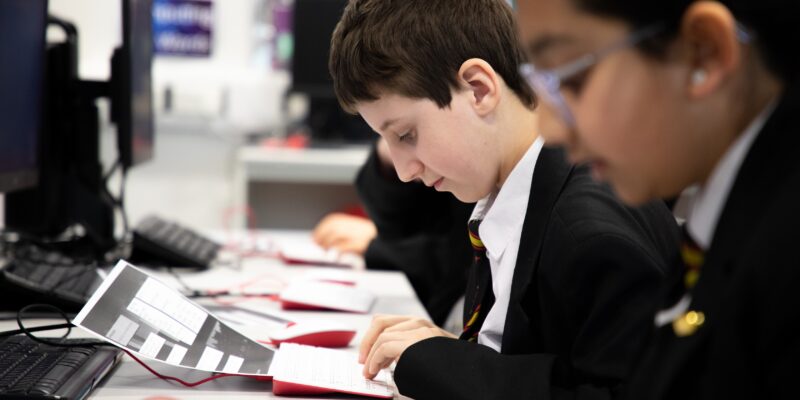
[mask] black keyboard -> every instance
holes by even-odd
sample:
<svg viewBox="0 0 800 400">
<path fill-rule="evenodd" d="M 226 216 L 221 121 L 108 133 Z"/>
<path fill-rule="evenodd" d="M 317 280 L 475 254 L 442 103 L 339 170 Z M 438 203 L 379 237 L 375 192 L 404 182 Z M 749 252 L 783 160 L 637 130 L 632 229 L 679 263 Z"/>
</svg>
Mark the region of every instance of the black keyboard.
<svg viewBox="0 0 800 400">
<path fill-rule="evenodd" d="M 3 294 L 3 300 L 2 309 L 7 310 L 16 310 L 26 305 L 34 303 L 44 303 L 56 306 L 67 312 L 76 312 L 82 307 L 94 291 L 100 284 L 102 280 L 98 272 L 99 268 L 96 263 L 87 261 L 77 261 L 56 252 L 42 250 L 34 247 L 21 249 L 7 259 L 0 270 L 0 290 Z"/>
<path fill-rule="evenodd" d="M 131 258 L 133 262 L 158 266 L 177 267 L 209 268 L 217 256 L 222 246 L 191 229 L 170 221 L 154 216 L 149 216 L 140 222 L 134 230 L 133 250 Z"/>
<path fill-rule="evenodd" d="M 0 399 L 37 398 L 46 399 L 80 399 L 86 396 L 105 374 L 119 361 L 120 351 L 116 349 L 92 347 L 59 347 L 38 343 L 23 335 L 0 338 Z M 48 339 L 61 343 L 76 344 L 89 343 L 86 339 Z"/>
</svg>

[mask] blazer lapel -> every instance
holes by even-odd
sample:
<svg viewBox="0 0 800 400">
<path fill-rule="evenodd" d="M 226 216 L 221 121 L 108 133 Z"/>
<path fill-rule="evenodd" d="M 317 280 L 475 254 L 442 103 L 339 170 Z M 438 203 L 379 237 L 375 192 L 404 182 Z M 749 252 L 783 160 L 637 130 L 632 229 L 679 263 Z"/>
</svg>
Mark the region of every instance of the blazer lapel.
<svg viewBox="0 0 800 400">
<path fill-rule="evenodd" d="M 777 190 L 781 189 L 781 183 L 798 170 L 794 153 L 800 146 L 800 136 L 794 120 L 800 113 L 800 91 L 789 89 L 762 129 L 743 162 L 719 220 L 711 246 L 707 252 L 700 279 L 692 292 L 691 310 L 702 311 L 705 315 L 705 323 L 693 336 L 677 338 L 672 331 L 671 324 L 659 329 L 654 342 L 656 346 L 650 354 L 656 360 L 649 360 L 661 366 L 657 381 L 651 388 L 652 393 L 669 393 L 668 389 L 676 387 L 679 375 L 686 373 L 688 364 L 699 361 L 708 356 L 707 340 L 714 334 L 715 317 L 720 315 L 720 307 L 726 307 L 725 295 L 734 272 L 737 256 L 745 249 L 752 238 L 749 233 L 756 229 L 763 213 L 767 209 Z"/>
<path fill-rule="evenodd" d="M 798 170 L 796 152 L 800 143 L 800 136 L 794 120 L 800 111 L 800 91 L 789 89 L 763 128 L 743 163 L 719 220 L 711 246 L 706 256 L 706 269 L 726 268 L 733 257 L 747 245 L 748 233 L 755 229 L 764 211 L 768 209 L 770 202 L 774 200 L 776 191 L 781 189 L 781 183 Z"/>
<path fill-rule="evenodd" d="M 524 220 L 505 325 L 502 348 L 502 353 L 514 353 L 535 351 L 534 345 L 541 340 L 530 340 L 535 334 L 529 330 L 529 317 L 520 304 L 522 296 L 526 294 L 534 276 L 544 234 L 546 230 L 554 204 L 559 197 L 573 169 L 566 161 L 562 150 L 553 148 L 543 147 L 536 163 L 526 215 Z"/>
</svg>

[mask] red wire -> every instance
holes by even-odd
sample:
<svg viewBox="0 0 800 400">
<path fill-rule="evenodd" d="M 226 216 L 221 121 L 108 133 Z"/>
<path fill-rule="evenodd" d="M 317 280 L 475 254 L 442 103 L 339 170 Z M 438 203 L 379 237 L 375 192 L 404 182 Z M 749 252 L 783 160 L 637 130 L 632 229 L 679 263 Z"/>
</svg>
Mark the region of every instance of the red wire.
<svg viewBox="0 0 800 400">
<path fill-rule="evenodd" d="M 245 230 L 248 234 L 251 242 L 255 244 L 257 235 L 255 230 L 257 225 L 256 216 L 252 208 L 247 204 L 239 206 L 234 206 L 226 208 L 223 212 L 222 221 L 228 236 L 227 242 L 225 248 L 229 250 L 233 250 L 241 256 L 248 256 L 261 255 L 257 250 L 253 250 L 246 252 L 240 250 L 238 244 L 231 237 L 232 228 L 231 225 L 231 221 L 232 217 L 238 214 L 244 213 L 247 219 Z"/>
<path fill-rule="evenodd" d="M 273 274 L 268 273 L 262 274 L 244 282 L 239 284 L 233 285 L 227 288 L 207 290 L 212 293 L 216 290 L 223 291 L 235 290 L 244 291 L 248 287 L 255 284 L 261 283 L 265 281 L 274 283 L 280 288 L 285 287 L 286 283 L 280 278 Z M 213 301 L 218 304 L 223 305 L 233 305 L 239 303 L 256 299 L 265 299 L 275 301 L 279 300 L 277 295 L 260 296 L 256 295 L 257 296 L 242 296 L 231 299 L 214 298 Z"/>
<path fill-rule="evenodd" d="M 225 377 L 238 376 L 246 376 L 248 375 L 233 374 L 223 373 L 211 376 L 207 378 L 194 382 L 187 382 L 179 378 L 171 376 L 164 375 L 156 371 L 142 361 L 131 352 L 124 348 L 120 348 L 137 362 L 151 373 L 162 380 L 173 381 L 177 382 L 184 386 L 189 387 L 195 387 L 210 381 Z"/>
<path fill-rule="evenodd" d="M 213 298 L 213 300 L 216 304 L 225 306 L 229 306 L 257 299 L 263 299 L 271 301 L 279 301 L 279 295 L 275 294 L 274 295 L 260 296 L 251 296 L 239 297 L 228 300 L 224 300 L 220 298 Z"/>
</svg>

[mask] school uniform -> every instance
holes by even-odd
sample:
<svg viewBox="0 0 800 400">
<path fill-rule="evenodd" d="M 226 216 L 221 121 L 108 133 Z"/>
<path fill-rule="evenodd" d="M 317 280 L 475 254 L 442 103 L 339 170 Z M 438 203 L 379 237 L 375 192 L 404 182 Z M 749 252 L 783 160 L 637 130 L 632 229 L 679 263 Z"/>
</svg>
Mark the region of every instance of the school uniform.
<svg viewBox="0 0 800 400">
<path fill-rule="evenodd" d="M 521 210 L 516 211 L 521 228 L 518 241 L 514 243 L 514 232 L 508 232 L 514 256 L 510 281 L 507 270 L 500 273 L 494 265 L 489 275 L 479 262 L 473 266 L 465 302 L 466 329 L 460 340 L 440 337 L 423 340 L 406 349 L 397 362 L 394 378 L 400 393 L 418 399 L 499 399 L 522 398 L 536 399 L 609 397 L 616 394 L 639 355 L 658 303 L 658 293 L 671 265 L 667 258 L 676 253 L 678 236 L 675 220 L 662 202 L 649 204 L 636 210 L 624 207 L 606 186 L 593 182 L 586 168 L 568 165 L 561 150 L 546 148 L 536 150 L 537 143 L 524 155 L 522 165 L 534 150 L 533 171 L 524 175 L 531 184 Z M 520 167 L 518 163 L 483 217 L 490 219 L 497 208 L 514 207 L 521 202 L 502 198 Z M 506 257 L 509 247 L 503 248 L 502 238 L 481 238 L 489 259 Z M 474 312 L 484 307 L 486 298 L 494 301 L 488 314 Z M 468 331 L 481 324 L 476 344 Z M 490 286 L 487 296 L 475 294 Z M 483 233 L 486 222 L 482 221 L 479 231 Z"/>
<path fill-rule="evenodd" d="M 472 261 L 472 251 L 464 227 L 474 205 L 462 203 L 449 193 L 440 193 L 418 182 L 406 183 L 399 180 L 393 170 L 388 176 L 382 170 L 374 146 L 366 163 L 359 171 L 356 182 L 356 188 L 367 212 L 377 227 L 377 236 L 369 245 L 364 255 L 367 269 L 403 271 L 434 322 L 442 326 L 458 299 L 464 295 L 469 267 Z"/>
<path fill-rule="evenodd" d="M 800 149 L 800 87 L 796 83 L 785 90 L 782 97 L 762 111 L 725 154 L 698 195 L 687 219 L 687 249 L 696 241 L 699 268 L 693 273 L 690 257 L 684 257 L 686 267 L 673 276 L 672 288 L 656 318 L 656 332 L 630 385 L 628 399 L 751 399 L 800 398 L 800 391 L 796 383 L 800 374 L 800 260 L 797 229 L 800 223 L 800 170 L 797 153 Z"/>
</svg>

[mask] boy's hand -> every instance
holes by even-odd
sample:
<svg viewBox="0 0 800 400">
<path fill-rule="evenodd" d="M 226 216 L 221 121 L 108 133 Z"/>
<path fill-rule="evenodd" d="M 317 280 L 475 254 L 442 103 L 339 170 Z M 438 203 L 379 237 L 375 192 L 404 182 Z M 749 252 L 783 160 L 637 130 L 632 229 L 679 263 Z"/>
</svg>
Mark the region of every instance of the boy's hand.
<svg viewBox="0 0 800 400">
<path fill-rule="evenodd" d="M 360 346 L 359 353 L 359 362 L 364 364 L 364 376 L 369 379 L 374 378 L 380 370 L 387 367 L 394 361 L 399 358 L 406 349 L 415 343 L 428 338 L 439 336 L 455 338 L 452 334 L 436 326 L 432 322 L 418 317 L 387 315 L 376 315 Z"/>
<path fill-rule="evenodd" d="M 355 253 L 360 255 L 364 255 L 370 243 L 377 235 L 377 231 L 375 225 L 368 219 L 341 213 L 333 213 L 324 217 L 313 230 L 312 236 L 315 242 L 322 247 L 327 249 L 332 247 L 344 253 Z"/>
</svg>

